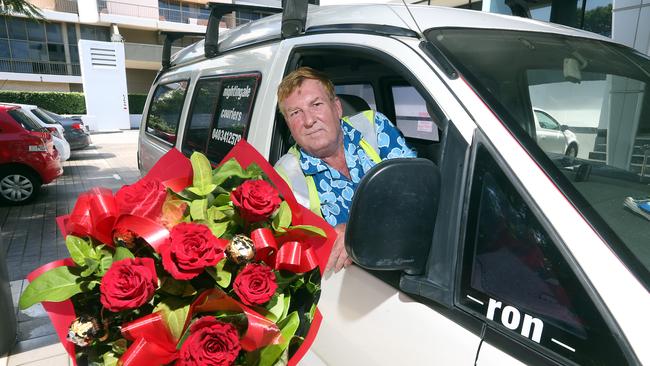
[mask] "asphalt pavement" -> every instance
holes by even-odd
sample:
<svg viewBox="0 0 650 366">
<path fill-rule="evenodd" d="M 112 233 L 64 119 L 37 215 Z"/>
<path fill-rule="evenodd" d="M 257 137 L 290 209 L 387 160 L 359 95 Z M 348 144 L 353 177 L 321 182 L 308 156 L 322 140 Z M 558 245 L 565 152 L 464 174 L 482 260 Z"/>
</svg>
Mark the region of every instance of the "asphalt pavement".
<svg viewBox="0 0 650 366">
<path fill-rule="evenodd" d="M 73 151 L 69 160 L 63 163 L 65 173 L 53 182 L 42 187 L 40 194 L 31 204 L 11 207 L 0 206 L 0 232 L 2 245 L 7 254 L 7 265 L 10 279 L 13 300 L 16 305 L 21 292 L 26 285 L 25 276 L 39 266 L 69 256 L 63 238 L 57 227 L 55 220 L 57 216 L 68 214 L 72 209 L 77 197 L 82 193 L 94 187 L 105 187 L 115 191 L 125 184 L 132 184 L 140 178 L 137 166 L 137 130 L 126 130 L 120 132 L 112 133 L 92 134 L 92 145 L 82 150 Z M 41 364 L 51 366 L 69 363 L 57 347 L 58 340 L 48 318 L 40 305 L 36 305 L 24 311 L 16 311 L 18 323 L 17 342 L 9 357 L 4 357 L 5 365 L 32 365 Z M 55 348 L 52 358 L 40 350 L 49 350 L 48 345 Z M 0 358 L 0 366 L 4 360 Z"/>
</svg>

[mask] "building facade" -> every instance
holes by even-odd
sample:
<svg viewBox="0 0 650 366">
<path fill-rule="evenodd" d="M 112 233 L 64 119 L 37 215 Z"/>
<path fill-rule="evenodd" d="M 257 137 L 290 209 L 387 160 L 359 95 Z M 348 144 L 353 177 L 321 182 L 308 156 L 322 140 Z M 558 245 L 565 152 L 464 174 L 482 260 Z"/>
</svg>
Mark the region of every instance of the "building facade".
<svg viewBox="0 0 650 366">
<path fill-rule="evenodd" d="M 45 21 L 37 22 L 21 16 L 0 16 L 0 90 L 56 91 L 83 91 L 79 53 L 79 40 L 111 42 L 123 42 L 128 94 L 147 93 L 156 74 L 160 68 L 164 37 L 163 32 L 191 32 L 199 34 L 205 33 L 209 11 L 206 0 L 28 0 L 40 8 Z M 230 28 L 270 14 L 258 11 L 244 11 L 224 17 L 220 27 Z M 189 37 L 176 42 L 173 52 L 198 39 Z M 222 1 L 231 4 L 231 0 Z"/>
</svg>

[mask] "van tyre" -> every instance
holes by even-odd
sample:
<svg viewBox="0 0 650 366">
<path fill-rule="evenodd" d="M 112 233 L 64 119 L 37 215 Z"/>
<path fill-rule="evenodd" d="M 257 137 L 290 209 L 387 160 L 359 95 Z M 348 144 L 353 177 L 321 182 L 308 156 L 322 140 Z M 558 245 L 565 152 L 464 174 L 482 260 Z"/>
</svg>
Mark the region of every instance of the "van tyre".
<svg viewBox="0 0 650 366">
<path fill-rule="evenodd" d="M 37 196 L 41 185 L 40 179 L 36 173 L 24 168 L 9 167 L 11 168 L 0 169 L 0 204 L 11 205 L 17 205 L 29 203 Z"/>
</svg>

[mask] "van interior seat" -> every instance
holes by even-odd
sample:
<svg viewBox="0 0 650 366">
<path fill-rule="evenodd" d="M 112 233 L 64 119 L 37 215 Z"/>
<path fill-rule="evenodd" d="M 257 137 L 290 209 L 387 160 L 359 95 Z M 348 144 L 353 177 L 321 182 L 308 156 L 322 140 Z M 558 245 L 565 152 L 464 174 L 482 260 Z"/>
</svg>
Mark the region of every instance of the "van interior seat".
<svg viewBox="0 0 650 366">
<path fill-rule="evenodd" d="M 358 96 L 349 94 L 337 94 L 337 96 L 340 100 L 343 112 L 343 116 L 351 116 L 366 110 L 370 110 L 371 109 L 368 103 L 362 98 Z"/>
</svg>

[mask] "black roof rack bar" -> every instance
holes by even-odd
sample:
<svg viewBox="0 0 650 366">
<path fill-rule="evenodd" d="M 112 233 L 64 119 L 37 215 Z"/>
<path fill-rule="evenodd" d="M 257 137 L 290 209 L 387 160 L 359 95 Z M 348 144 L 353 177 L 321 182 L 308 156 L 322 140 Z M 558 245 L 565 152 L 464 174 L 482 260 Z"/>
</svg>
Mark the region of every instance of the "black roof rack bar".
<svg viewBox="0 0 650 366">
<path fill-rule="evenodd" d="M 245 10 L 278 13 L 282 12 L 282 8 L 240 4 L 214 3 L 209 3 L 211 10 L 205 36 L 204 51 L 206 58 L 212 58 L 218 56 L 219 25 L 223 16 L 234 11 Z"/>
<path fill-rule="evenodd" d="M 171 51 L 172 43 L 177 40 L 186 36 L 190 36 L 201 37 L 205 35 L 203 33 L 191 32 L 161 32 L 161 34 L 165 36 L 162 55 L 162 69 L 168 69 L 171 65 Z"/>
</svg>

